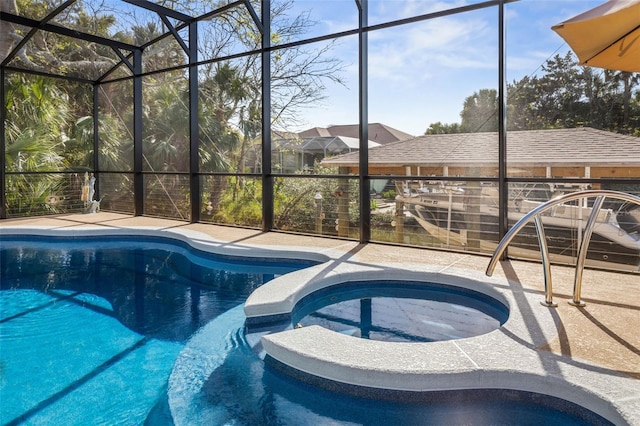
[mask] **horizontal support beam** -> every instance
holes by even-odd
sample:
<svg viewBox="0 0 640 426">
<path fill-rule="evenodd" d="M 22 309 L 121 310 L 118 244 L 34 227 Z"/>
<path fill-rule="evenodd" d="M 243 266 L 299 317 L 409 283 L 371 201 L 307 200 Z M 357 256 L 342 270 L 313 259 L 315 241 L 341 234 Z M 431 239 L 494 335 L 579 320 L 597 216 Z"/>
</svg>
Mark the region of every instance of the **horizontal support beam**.
<svg viewBox="0 0 640 426">
<path fill-rule="evenodd" d="M 121 49 L 132 51 L 138 49 L 138 47 L 130 44 L 82 32 L 72 29 L 50 24 L 24 17 L 11 14 L 4 12 L 0 12 L 0 21 L 3 21 L 25 26 L 32 28 L 37 28 L 49 32 L 85 41 Z"/>
<path fill-rule="evenodd" d="M 146 0 L 124 0 L 126 3 L 152 11 L 161 15 L 167 16 L 184 22 L 189 23 L 195 20 L 195 18 L 177 11 Z"/>
</svg>

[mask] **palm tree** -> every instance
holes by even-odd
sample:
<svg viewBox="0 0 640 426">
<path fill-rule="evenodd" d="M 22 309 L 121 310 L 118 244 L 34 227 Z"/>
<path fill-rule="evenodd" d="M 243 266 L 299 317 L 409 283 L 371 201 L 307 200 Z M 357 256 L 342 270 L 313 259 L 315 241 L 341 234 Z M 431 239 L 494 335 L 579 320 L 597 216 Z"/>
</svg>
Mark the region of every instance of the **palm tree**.
<svg viewBox="0 0 640 426">
<path fill-rule="evenodd" d="M 5 159 L 7 172 L 54 172 L 64 170 L 68 164 L 65 157 L 65 144 L 68 140 L 68 127 L 71 120 L 66 94 L 49 80 L 39 76 L 29 77 L 22 75 L 12 75 L 7 82 L 6 110 L 7 118 L 5 123 L 6 135 Z M 48 200 L 61 199 L 55 195 L 61 192 L 65 182 L 64 176 L 57 174 L 33 176 L 22 174 L 7 179 L 7 203 L 10 210 L 33 213 L 39 211 L 45 211 L 47 205 L 55 205 L 56 212 L 63 207 L 60 203 L 47 203 L 47 197 L 54 196 Z"/>
<path fill-rule="evenodd" d="M 611 91 L 615 93 L 622 85 L 622 93 L 618 96 L 621 98 L 622 110 L 622 116 L 619 117 L 621 124 L 620 128 L 627 132 L 632 132 L 636 126 L 630 123 L 630 116 L 633 93 L 633 89 L 640 84 L 640 73 L 634 73 L 622 71 L 617 71 L 605 70 L 605 82 L 609 83 Z"/>
</svg>

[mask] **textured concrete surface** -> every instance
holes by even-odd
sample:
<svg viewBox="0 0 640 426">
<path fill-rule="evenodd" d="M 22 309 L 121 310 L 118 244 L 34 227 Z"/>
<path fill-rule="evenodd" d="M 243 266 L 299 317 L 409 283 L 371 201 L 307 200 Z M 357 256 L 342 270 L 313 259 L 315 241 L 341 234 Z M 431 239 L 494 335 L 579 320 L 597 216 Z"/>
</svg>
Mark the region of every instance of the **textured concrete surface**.
<svg viewBox="0 0 640 426">
<path fill-rule="evenodd" d="M 640 275 L 585 269 L 582 288 L 582 300 L 588 304 L 580 309 L 566 303 L 571 299 L 574 268 L 558 266 L 552 267 L 555 301 L 559 303 L 557 308 L 544 308 L 535 301 L 544 299 L 542 266 L 534 262 L 505 261 L 497 268 L 492 279 L 497 290 L 511 294 L 512 302 L 520 306 L 523 323 L 530 332 L 537 328 L 545 338 L 511 347 L 520 335 L 495 332 L 488 334 L 492 339 L 507 336 L 507 340 L 488 345 L 472 337 L 457 344 L 456 354 L 448 359 L 462 375 L 454 380 L 488 383 L 492 381 L 485 374 L 489 365 L 495 365 L 502 384 L 510 380 L 521 384 L 530 375 L 543 378 L 540 385 L 551 393 L 564 391 L 578 395 L 586 402 L 593 403 L 593 396 L 603 397 L 616 404 L 628 423 L 640 425 L 640 279 Z M 197 240 L 201 232 L 212 238 L 208 242 L 204 237 L 200 243 L 215 248 L 245 251 L 258 246 L 268 252 L 272 249 L 282 249 L 289 253 L 299 253 L 310 258 L 328 258 L 335 262 L 348 264 L 350 268 L 392 268 L 436 270 L 441 273 L 464 274 L 483 278 L 489 257 L 374 244 L 362 245 L 352 241 L 277 233 L 263 233 L 256 230 L 201 224 L 187 224 L 183 222 L 100 212 L 96 214 L 6 220 L 0 221 L 0 233 L 19 228 L 41 228 L 51 230 L 108 229 L 126 232 L 131 227 L 156 231 L 173 231 Z M 317 345 L 317 333 L 332 333 L 315 327 L 309 327 L 292 340 L 286 333 L 273 345 L 298 351 L 301 342 L 308 341 L 307 354 L 317 352 L 317 361 L 320 365 L 328 345 Z M 553 333 L 546 333 L 538 316 L 552 318 Z M 364 343 L 359 339 L 348 337 L 348 347 L 354 348 Z M 432 362 L 436 365 L 432 378 L 437 381 L 438 360 L 437 356 Z M 391 368 L 390 375 L 398 373 Z"/>
</svg>

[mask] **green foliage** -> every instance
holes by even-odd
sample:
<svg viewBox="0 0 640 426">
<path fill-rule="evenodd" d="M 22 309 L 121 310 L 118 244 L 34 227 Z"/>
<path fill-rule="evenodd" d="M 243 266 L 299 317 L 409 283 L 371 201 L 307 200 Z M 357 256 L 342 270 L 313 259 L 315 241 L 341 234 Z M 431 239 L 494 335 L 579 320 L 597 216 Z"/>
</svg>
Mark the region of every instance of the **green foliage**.
<svg viewBox="0 0 640 426">
<path fill-rule="evenodd" d="M 324 223 L 331 226 L 338 217 L 340 197 L 336 196 L 338 189 L 342 190 L 347 200 L 357 200 L 357 180 L 351 179 L 343 179 L 308 177 L 300 172 L 300 178 L 277 178 L 275 183 L 274 194 L 275 226 L 279 229 L 301 232 L 314 232 L 317 202 L 316 195 L 321 195 L 322 211 L 324 215 Z M 327 175 L 335 174 L 335 170 L 323 167 L 317 162 L 310 171 L 311 175 Z M 356 222 L 358 221 L 356 203 L 349 207 L 349 213 L 355 211 Z M 328 228 L 333 230 L 333 225 Z"/>
<path fill-rule="evenodd" d="M 384 213 L 378 213 L 371 216 L 371 225 L 374 227 L 386 227 L 390 226 L 391 222 L 395 220 L 394 213 L 390 212 L 386 212 Z"/>
<path fill-rule="evenodd" d="M 215 216 L 214 221 L 222 223 L 229 223 L 247 226 L 259 227 L 262 221 L 262 205 L 261 201 L 262 185 L 261 181 L 256 179 L 243 179 L 239 177 L 229 177 L 228 180 L 227 190 L 221 198 L 220 207 Z"/>
<path fill-rule="evenodd" d="M 44 174 L 32 175 L 26 174 L 24 175 L 14 175 L 8 178 L 6 182 L 6 192 L 8 209 L 13 216 L 22 215 L 30 216 L 35 215 L 64 213 L 70 209 L 73 210 L 79 206 L 73 199 L 66 199 L 64 195 L 69 192 L 70 183 L 62 174 Z"/>
<path fill-rule="evenodd" d="M 461 116 L 460 132 L 465 133 L 482 132 L 497 131 L 498 125 L 498 119 L 497 108 L 498 104 L 497 95 L 497 91 L 493 89 L 482 89 L 465 99 Z"/>
<path fill-rule="evenodd" d="M 437 122 L 435 123 L 431 123 L 427 129 L 424 134 L 426 135 L 437 134 L 444 134 L 461 133 L 460 124 L 456 123 L 447 123 Z"/>
<path fill-rule="evenodd" d="M 640 75 L 626 72 L 604 71 L 578 65 L 572 53 L 568 52 L 565 56 L 557 55 L 545 62 L 540 75 L 526 76 L 507 85 L 507 122 L 508 130 L 536 130 L 554 128 L 568 128 L 586 126 L 631 135 L 640 135 L 640 92 L 637 88 L 640 83 Z M 424 134 L 441 134 L 450 133 L 498 131 L 498 104 L 497 91 L 493 89 L 481 89 L 465 99 L 461 114 L 461 124 L 444 124 L 440 122 L 432 123 Z"/>
<path fill-rule="evenodd" d="M 275 227 L 284 230 L 300 232 L 313 232 L 315 228 L 316 202 L 316 194 L 320 194 L 322 198 L 322 210 L 326 217 L 324 221 L 327 225 L 333 223 L 337 217 L 338 199 L 335 195 L 335 191 L 341 184 L 338 179 L 309 177 L 301 173 L 299 177 L 279 177 L 274 179 L 274 203 Z M 227 177 L 223 186 L 218 178 L 214 186 L 227 188 L 218 196 L 209 191 L 205 195 L 205 199 L 219 199 L 218 203 L 212 218 L 213 222 L 239 224 L 245 226 L 260 226 L 262 222 L 262 182 L 258 179 L 252 179 L 240 177 Z M 328 175 L 336 170 L 331 170 L 315 164 L 312 173 Z M 357 194 L 357 186 L 353 183 L 349 183 L 347 190 L 350 194 Z M 356 212 L 353 218 L 358 221 Z M 210 213 L 205 210 L 205 215 Z M 212 202 L 209 206 L 214 207 Z"/>
<path fill-rule="evenodd" d="M 5 125 L 6 131 L 6 141 L 5 159 L 8 171 L 53 171 L 65 168 L 67 163 L 65 155 L 66 144 L 71 127 L 71 118 L 67 96 L 47 79 L 43 77 L 10 74 L 7 83 L 7 95 L 6 100 L 7 117 Z"/>
<path fill-rule="evenodd" d="M 315 194 L 321 194 L 323 198 L 323 204 L 324 206 L 329 193 L 326 182 L 322 182 L 322 179 L 304 178 L 277 178 L 274 187 L 274 201 L 275 223 L 276 228 L 286 230 L 304 232 L 309 232 L 315 228 L 315 217 L 314 206 Z M 329 206 L 325 205 L 325 209 Z"/>
<path fill-rule="evenodd" d="M 522 130 L 587 126 L 620 133 L 634 134 L 640 127 L 640 104 L 638 100 L 638 91 L 633 89 L 639 84 L 639 76 L 625 72 L 603 71 L 584 66 L 579 66 L 570 51 L 563 57 L 558 55 L 548 60 L 542 68 L 544 75 L 527 77 L 508 85 L 508 129 L 513 130 Z"/>
<path fill-rule="evenodd" d="M 116 64 L 116 57 L 110 47 L 95 43 L 87 43 L 79 39 L 45 31 L 39 31 L 34 34 L 31 42 L 24 46 L 16 59 L 20 65 L 34 70 L 48 72 L 55 72 L 62 75 L 75 75 L 83 77 L 104 72 Z M 116 22 L 116 17 L 108 13 L 94 13 L 86 10 L 84 2 L 72 2 L 56 19 L 64 19 L 64 25 L 73 30 L 105 37 L 110 36 L 110 30 Z M 16 4 L 19 15 L 41 19 L 60 6 L 60 1 L 54 0 L 17 0 Z"/>
<path fill-rule="evenodd" d="M 387 199 L 395 199 L 395 198 L 397 194 L 395 190 L 388 190 L 386 191 L 385 191 L 381 194 L 382 198 Z"/>
</svg>

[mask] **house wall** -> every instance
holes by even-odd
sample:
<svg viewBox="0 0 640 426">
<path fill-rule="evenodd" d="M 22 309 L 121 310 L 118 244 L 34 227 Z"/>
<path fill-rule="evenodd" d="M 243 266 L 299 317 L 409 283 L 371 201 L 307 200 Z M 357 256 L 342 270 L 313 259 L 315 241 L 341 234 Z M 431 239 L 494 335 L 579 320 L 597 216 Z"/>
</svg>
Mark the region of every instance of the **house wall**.
<svg viewBox="0 0 640 426">
<path fill-rule="evenodd" d="M 635 178 L 640 177 L 640 167 L 622 167 L 618 168 L 606 167 L 591 167 L 591 176 L 595 178 Z"/>
</svg>

